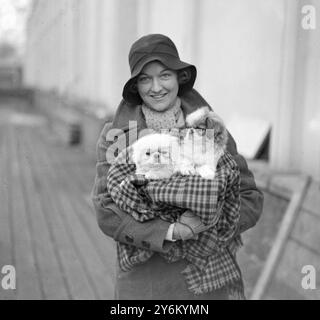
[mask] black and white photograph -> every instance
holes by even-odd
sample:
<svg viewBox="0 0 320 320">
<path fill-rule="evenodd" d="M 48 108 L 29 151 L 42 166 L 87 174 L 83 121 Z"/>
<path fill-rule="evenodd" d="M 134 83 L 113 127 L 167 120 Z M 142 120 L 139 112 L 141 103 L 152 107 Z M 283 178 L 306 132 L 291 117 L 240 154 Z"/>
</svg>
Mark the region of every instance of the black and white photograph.
<svg viewBox="0 0 320 320">
<path fill-rule="evenodd" d="M 108 312 L 110 317 L 159 315 L 213 315 L 207 300 L 320 300 L 320 0 L 0 0 L 0 300 L 100 300 L 113 302 Z M 124 301 L 162 301 L 151 309 L 143 306 L 129 307 Z"/>
</svg>

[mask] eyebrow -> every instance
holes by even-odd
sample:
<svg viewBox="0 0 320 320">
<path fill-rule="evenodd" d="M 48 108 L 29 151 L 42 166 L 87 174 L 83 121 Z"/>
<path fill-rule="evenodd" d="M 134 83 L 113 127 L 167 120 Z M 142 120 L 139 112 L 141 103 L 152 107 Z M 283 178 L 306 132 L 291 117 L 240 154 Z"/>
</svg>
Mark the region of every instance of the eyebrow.
<svg viewBox="0 0 320 320">
<path fill-rule="evenodd" d="M 167 69 L 163 69 L 163 70 L 159 72 L 162 73 L 168 71 L 172 72 L 172 70 L 168 68 L 165 68 Z M 149 74 L 142 72 L 137 76 L 139 77 L 143 75 L 146 76 L 151 76 Z"/>
</svg>

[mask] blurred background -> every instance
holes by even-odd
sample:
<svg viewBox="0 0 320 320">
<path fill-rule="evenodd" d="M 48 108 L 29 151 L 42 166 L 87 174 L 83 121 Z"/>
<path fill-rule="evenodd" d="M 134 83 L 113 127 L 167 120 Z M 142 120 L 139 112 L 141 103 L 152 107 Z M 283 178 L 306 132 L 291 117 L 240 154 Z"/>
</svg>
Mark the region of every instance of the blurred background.
<svg viewBox="0 0 320 320">
<path fill-rule="evenodd" d="M 238 151 L 245 156 L 259 186 L 265 195 L 265 205 L 262 217 L 256 226 L 244 234 L 244 247 L 238 256 L 244 275 L 248 299 L 320 299 L 320 239 L 319 235 L 320 205 L 320 3 L 314 0 L 109 0 L 0 0 L 0 176 L 1 180 L 0 203 L 5 204 L 0 210 L 0 267 L 11 263 L 17 270 L 16 290 L 0 290 L 0 299 L 78 299 L 112 299 L 115 256 L 114 243 L 100 232 L 96 224 L 90 197 L 95 171 L 95 143 L 104 123 L 111 120 L 121 98 L 123 85 L 129 77 L 128 53 L 131 45 L 140 36 L 150 33 L 165 33 L 175 42 L 182 60 L 195 64 L 198 71 L 195 87 L 225 121 L 238 146 Z M 301 271 L 304 265 L 312 265 L 319 274 L 314 288 L 304 289 L 301 284 L 304 275 Z"/>
</svg>

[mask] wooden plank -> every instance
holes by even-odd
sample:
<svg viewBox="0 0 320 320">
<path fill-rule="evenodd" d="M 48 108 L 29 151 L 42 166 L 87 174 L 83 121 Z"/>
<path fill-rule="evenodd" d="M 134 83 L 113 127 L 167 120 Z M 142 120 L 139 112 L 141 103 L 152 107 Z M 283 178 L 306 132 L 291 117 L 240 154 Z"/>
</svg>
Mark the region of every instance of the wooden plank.
<svg viewBox="0 0 320 320">
<path fill-rule="evenodd" d="M 237 259 L 244 278 L 245 285 L 246 297 L 250 297 L 260 275 L 274 242 L 285 211 L 288 205 L 288 201 L 273 195 L 268 192 L 264 192 L 264 205 L 263 212 L 259 221 L 255 227 L 248 230 L 242 234 L 242 238 L 244 245 L 237 254 Z"/>
<path fill-rule="evenodd" d="M 285 249 L 281 258 L 277 269 L 269 287 L 266 291 L 266 297 L 273 297 L 277 299 L 283 299 L 287 300 L 292 299 L 296 299 L 296 297 L 303 297 L 307 300 L 320 300 L 320 277 L 316 276 L 316 290 L 308 290 L 304 289 L 301 284 L 303 278 L 306 274 L 301 273 L 303 266 L 308 265 L 313 265 L 318 273 L 319 272 L 320 260 L 319 255 L 315 254 L 299 244 L 292 240 L 289 240 L 286 245 Z M 278 292 L 279 287 L 277 283 L 284 284 L 292 290 Z"/>
<path fill-rule="evenodd" d="M 9 210 L 8 179 L 8 170 L 7 163 L 8 145 L 6 141 L 7 139 L 7 129 L 4 123 L 0 123 L 0 203 L 1 205 L 0 214 L 0 272 L 4 265 L 15 265 L 12 248 L 12 223 L 10 214 Z M 3 289 L 0 285 L 0 300 L 12 299 L 16 299 L 16 290 L 9 289 L 7 290 Z"/>
<path fill-rule="evenodd" d="M 60 265 L 54 245 L 52 231 L 48 226 L 43 215 L 44 211 L 41 204 L 40 194 L 36 190 L 32 176 L 31 168 L 32 166 L 30 159 L 32 151 L 28 146 L 29 132 L 32 128 L 20 127 L 16 134 L 16 138 L 18 150 L 19 167 L 21 183 L 23 187 L 25 198 L 26 210 L 30 224 L 31 234 L 33 237 L 33 244 L 35 253 L 35 257 L 39 268 L 39 272 L 38 276 L 41 277 L 45 299 L 66 299 L 70 298 L 69 289 L 63 278 L 63 271 Z"/>
<path fill-rule="evenodd" d="M 95 172 L 95 163 L 91 161 L 90 162 L 89 159 L 84 163 L 75 163 L 75 165 L 71 167 L 70 168 L 78 178 L 78 184 L 82 193 L 86 195 L 90 195 L 92 188 L 94 184 Z"/>
<path fill-rule="evenodd" d="M 268 191 L 278 195 L 281 196 L 286 199 L 290 199 L 292 194 L 296 191 L 299 192 L 304 188 L 305 180 L 305 176 L 303 175 L 291 174 L 282 174 L 278 173 L 271 177 L 269 185 Z"/>
<path fill-rule="evenodd" d="M 74 245 L 78 255 L 86 270 L 88 278 L 99 298 L 110 299 L 113 297 L 113 282 L 107 268 L 105 267 L 104 262 L 97 252 L 96 247 L 92 242 L 86 231 L 81 224 L 76 212 L 69 199 L 72 194 L 68 188 L 68 185 L 64 184 L 65 180 L 59 180 L 58 172 L 53 165 L 52 157 L 50 155 L 50 149 L 46 150 L 35 150 L 35 152 L 42 160 L 45 163 L 47 171 L 47 180 L 53 183 L 52 191 L 57 197 L 55 201 L 55 204 L 58 208 L 59 213 L 66 227 Z M 38 147 L 41 143 L 45 146 L 45 142 L 39 142 L 34 145 Z M 70 176 L 65 178 L 70 180 L 71 182 L 73 177 Z M 82 198 L 78 195 L 75 201 Z"/>
<path fill-rule="evenodd" d="M 17 299 L 40 299 L 44 298 L 41 280 L 39 277 L 39 270 L 36 262 L 32 245 L 32 240 L 30 232 L 28 219 L 26 214 L 24 198 L 20 180 L 19 163 L 17 156 L 16 144 L 13 127 L 8 126 L 8 136 L 9 134 L 8 145 L 7 161 L 9 174 L 8 181 L 10 182 L 8 190 L 9 190 L 9 202 L 11 205 L 11 213 L 13 222 L 14 256 L 17 280 Z"/>
<path fill-rule="evenodd" d="M 319 216 L 320 218 L 320 182 L 312 181 L 309 188 L 303 204 L 303 208 Z"/>
<path fill-rule="evenodd" d="M 53 161 L 54 162 L 57 174 L 57 179 L 62 182 L 64 186 L 68 189 L 69 194 L 72 194 L 69 199 L 77 214 L 79 220 L 83 227 L 94 244 L 97 251 L 101 257 L 113 278 L 115 277 L 116 247 L 115 242 L 102 233 L 98 226 L 95 213 L 93 207 L 88 204 L 86 196 L 87 194 L 83 194 L 83 189 L 87 190 L 88 195 L 91 190 L 92 185 L 87 183 L 79 177 L 84 176 L 83 172 L 89 169 L 88 166 L 88 161 L 77 167 L 77 158 L 73 159 L 75 155 L 70 151 L 64 154 L 65 155 L 64 159 L 58 159 L 60 154 L 59 150 L 50 150 L 48 154 Z M 69 157 L 74 161 L 65 161 L 65 157 Z"/>
<path fill-rule="evenodd" d="M 85 201 L 84 200 L 80 202 L 77 198 L 71 196 L 71 203 L 75 209 L 80 222 L 86 231 L 91 240 L 95 247 L 99 255 L 113 282 L 115 278 L 116 274 L 116 263 L 117 259 L 116 250 L 116 242 L 112 239 L 106 236 L 100 229 L 96 220 L 96 216 L 88 213 L 93 209 L 85 205 Z"/>
<path fill-rule="evenodd" d="M 286 242 L 292 230 L 292 228 L 298 214 L 307 189 L 309 183 L 309 179 L 307 177 L 303 186 L 300 191 L 295 191 L 293 194 L 280 226 L 279 230 L 272 248 L 268 256 L 268 258 L 254 289 L 251 298 L 253 300 L 257 300 L 262 299 L 264 293 L 271 279 L 278 264 L 279 260 L 284 248 Z"/>
<path fill-rule="evenodd" d="M 115 241 L 103 234 L 98 225 L 95 214 L 93 212 L 93 208 L 89 207 L 82 195 L 77 195 L 70 193 L 69 202 L 73 208 L 79 222 L 83 228 L 93 244 L 103 263 L 108 272 L 108 273 L 113 283 L 115 276 L 116 258 L 116 246 Z"/>
<path fill-rule="evenodd" d="M 70 238 L 69 230 L 67 229 L 63 220 L 60 215 L 61 208 L 57 204 L 56 190 L 54 188 L 53 182 L 49 179 L 48 164 L 39 154 L 48 152 L 48 148 L 45 148 L 37 138 L 38 133 L 34 132 L 28 139 L 26 143 L 30 151 L 31 166 L 33 170 L 33 178 L 38 186 L 37 191 L 41 200 L 41 205 L 46 222 L 52 234 L 52 238 L 51 240 L 56 248 L 57 256 L 60 262 L 65 281 L 69 289 L 71 295 L 71 299 L 94 299 L 97 297 L 91 287 L 86 273 Z"/>
<path fill-rule="evenodd" d="M 94 176 L 94 170 L 90 170 L 90 166 L 89 161 L 84 159 L 85 155 L 81 154 L 81 160 L 79 160 L 80 155 L 74 153 L 74 149 L 70 149 L 64 153 L 63 159 L 61 156 L 61 149 L 57 147 L 55 148 L 50 148 L 47 153 L 54 164 L 56 176 L 57 180 L 61 182 L 71 196 L 70 195 L 70 200 L 76 211 L 78 218 L 94 245 L 112 275 L 115 276 L 116 246 L 114 241 L 102 233 L 99 228 L 96 220 L 96 216 L 92 205 L 88 205 L 86 196 L 88 195 L 92 187 L 91 183 L 86 183 L 83 177 L 85 177 L 85 172 L 89 170 Z M 45 132 L 40 136 L 45 137 Z M 87 193 L 83 194 L 85 188 Z"/>
<path fill-rule="evenodd" d="M 320 259 L 320 235 L 319 231 L 320 221 L 320 216 L 313 215 L 304 210 L 301 210 L 292 233 L 292 238 L 295 239 L 313 250 L 319 254 L 319 261 Z M 320 267 L 320 262 L 319 265 Z"/>
<path fill-rule="evenodd" d="M 73 191 L 76 187 L 79 191 L 79 194 L 83 193 L 88 194 L 90 193 L 94 182 L 95 172 L 95 162 L 91 159 L 84 153 L 83 149 L 78 147 L 66 148 L 60 144 L 56 144 L 53 148 L 49 148 L 56 151 L 52 154 L 58 156 L 53 158 L 53 162 L 55 166 L 59 166 L 62 162 L 61 161 L 62 159 L 64 165 L 56 168 L 60 173 L 60 170 L 65 171 L 66 168 L 73 172 L 72 187 Z M 43 136 L 45 140 L 49 140 L 48 133 L 43 132 Z M 58 155 L 63 152 L 65 156 L 61 159 Z"/>
<path fill-rule="evenodd" d="M 96 247 L 92 244 L 91 240 L 81 224 L 75 211 L 67 196 L 63 193 L 59 193 L 60 197 L 63 208 L 65 220 L 70 229 L 74 237 L 74 241 L 77 245 L 79 255 L 81 255 L 83 263 L 84 263 L 98 292 L 101 299 L 114 299 L 114 280 L 105 262 L 97 252 Z"/>
</svg>

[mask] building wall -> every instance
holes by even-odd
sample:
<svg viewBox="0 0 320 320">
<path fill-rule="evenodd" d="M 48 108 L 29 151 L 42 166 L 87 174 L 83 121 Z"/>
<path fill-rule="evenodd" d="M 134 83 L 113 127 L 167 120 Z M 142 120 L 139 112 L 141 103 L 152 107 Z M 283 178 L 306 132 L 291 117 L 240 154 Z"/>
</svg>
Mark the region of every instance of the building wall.
<svg viewBox="0 0 320 320">
<path fill-rule="evenodd" d="M 313 5 L 316 10 L 317 25 L 315 30 L 306 30 L 302 28 L 298 28 L 296 59 L 296 63 L 297 67 L 294 85 L 294 98 L 292 111 L 291 146 L 290 152 L 291 156 L 290 166 L 298 170 L 301 168 L 306 168 L 310 174 L 320 180 L 320 82 L 320 5 L 319 1 L 309 1 L 303 0 L 299 2 L 300 8 L 306 5 Z"/>
<path fill-rule="evenodd" d="M 283 27 L 283 1 L 271 0 L 272 1 L 240 0 L 232 1 L 232 6 L 226 1 L 221 0 L 215 1 L 206 0 L 202 2 L 200 22 L 199 44 L 198 63 L 200 75 L 198 85 L 223 117 L 227 120 L 235 114 L 244 114 L 272 121 L 277 107 L 277 99 L 279 92 L 280 64 L 281 31 Z"/>
<path fill-rule="evenodd" d="M 319 17 L 320 7 L 316 0 L 305 1 L 277 0 L 174 0 L 61 0 L 57 1 L 37 1 L 29 22 L 26 64 L 26 82 L 36 87 L 78 97 L 105 105 L 105 110 L 112 113 L 119 103 L 123 85 L 129 76 L 128 51 L 133 41 L 146 33 L 165 33 L 176 43 L 182 59 L 195 64 L 198 70 L 198 76 L 195 86 L 226 121 L 238 115 L 242 115 L 270 122 L 272 126 L 271 165 L 278 169 L 291 169 L 314 174 L 320 179 L 320 157 L 319 140 L 319 96 L 317 90 L 320 78 L 319 63 L 319 29 L 306 31 L 301 28 L 301 7 L 306 3 L 314 5 Z"/>
<path fill-rule="evenodd" d="M 283 34 L 282 49 L 281 77 L 279 101 L 273 125 L 273 136 L 271 148 L 271 163 L 274 168 L 282 170 L 290 170 L 309 174 L 316 180 L 320 181 L 320 101 L 319 97 L 320 71 L 320 45 L 319 41 L 320 37 L 319 21 L 320 17 L 320 3 L 317 1 L 300 0 L 298 1 L 288 1 L 285 3 L 286 21 Z M 306 29 L 302 27 L 303 21 L 307 15 L 302 10 L 306 5 L 314 7 L 316 25 L 316 29 Z"/>
</svg>

